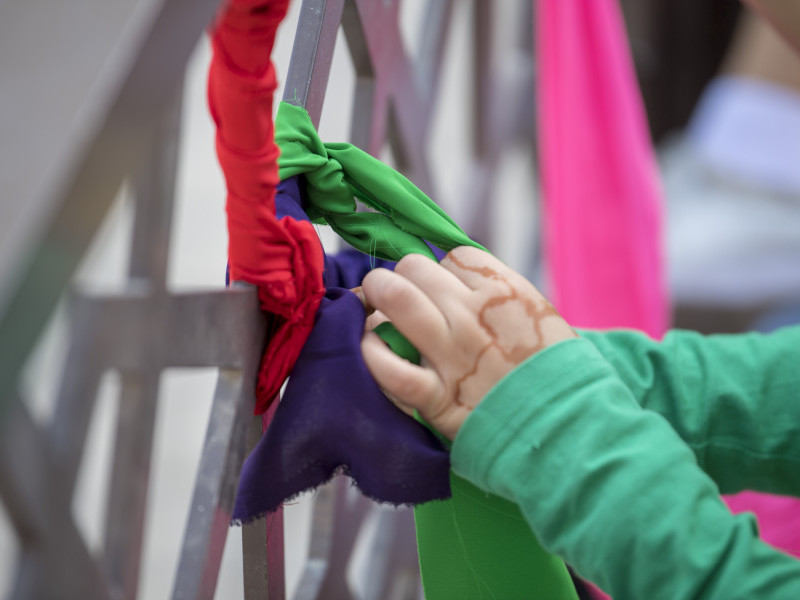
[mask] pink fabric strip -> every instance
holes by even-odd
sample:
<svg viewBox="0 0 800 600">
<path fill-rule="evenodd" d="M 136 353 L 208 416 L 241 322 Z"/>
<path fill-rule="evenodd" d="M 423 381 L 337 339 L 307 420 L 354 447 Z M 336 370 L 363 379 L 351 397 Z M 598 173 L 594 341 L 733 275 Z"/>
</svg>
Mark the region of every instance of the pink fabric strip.
<svg viewBox="0 0 800 600">
<path fill-rule="evenodd" d="M 541 170 L 545 203 L 545 250 L 550 282 L 548 291 L 560 313 L 574 326 L 598 328 L 633 327 L 659 338 L 667 329 L 669 312 L 661 243 L 661 191 L 643 106 L 639 94 L 622 18 L 616 0 L 538 0 L 535 37 L 538 55 L 538 123 Z"/>
</svg>

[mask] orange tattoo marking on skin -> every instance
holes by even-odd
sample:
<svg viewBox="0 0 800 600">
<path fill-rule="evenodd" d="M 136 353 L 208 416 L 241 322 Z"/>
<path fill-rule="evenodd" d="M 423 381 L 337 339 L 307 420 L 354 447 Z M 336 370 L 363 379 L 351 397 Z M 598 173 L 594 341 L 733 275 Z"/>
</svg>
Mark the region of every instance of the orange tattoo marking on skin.
<svg viewBox="0 0 800 600">
<path fill-rule="evenodd" d="M 481 327 L 489 335 L 490 340 L 479 352 L 471 369 L 457 380 L 456 385 L 457 394 L 455 400 L 456 404 L 472 411 L 473 407 L 465 405 L 460 399 L 462 384 L 470 377 L 477 373 L 482 356 L 491 348 L 497 349 L 505 360 L 515 365 L 544 348 L 545 344 L 541 323 L 546 317 L 559 315 L 545 298 L 540 306 L 529 298 L 520 296 L 519 292 L 511 285 L 505 277 L 489 267 L 477 267 L 465 264 L 457 259 L 451 253 L 446 257 L 461 269 L 477 273 L 489 279 L 500 281 L 508 287 L 509 291 L 508 295 L 496 295 L 489 298 L 478 311 L 478 320 Z M 537 343 L 532 345 L 524 344 L 516 345 L 507 350 L 500 344 L 496 330 L 492 327 L 487 318 L 487 312 L 492 309 L 514 301 L 519 302 L 526 314 L 531 319 Z"/>
</svg>

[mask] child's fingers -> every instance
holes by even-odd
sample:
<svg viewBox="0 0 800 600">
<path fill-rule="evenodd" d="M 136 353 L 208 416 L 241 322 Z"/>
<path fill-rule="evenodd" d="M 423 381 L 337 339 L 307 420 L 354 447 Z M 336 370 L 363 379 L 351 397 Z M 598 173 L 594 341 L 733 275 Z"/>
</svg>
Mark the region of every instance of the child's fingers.
<svg viewBox="0 0 800 600">
<path fill-rule="evenodd" d="M 369 332 L 363 338 L 361 344 L 362 352 L 366 365 L 379 386 L 383 389 L 389 398 L 398 404 L 418 410 L 424 415 L 428 413 L 442 395 L 442 384 L 438 376 L 433 370 L 415 365 L 396 355 L 388 348 L 376 334 Z"/>
<path fill-rule="evenodd" d="M 376 327 L 385 322 L 389 321 L 385 314 L 380 311 L 373 309 L 373 312 L 366 317 L 365 322 L 365 331 L 373 331 Z"/>
<path fill-rule="evenodd" d="M 359 298 L 365 309 L 366 316 L 365 320 L 364 331 L 366 332 L 374 330 L 377 326 L 389 320 L 383 312 L 379 311 L 367 303 L 366 299 L 361 286 L 358 286 L 349 290 Z"/>
<path fill-rule="evenodd" d="M 392 397 L 387 391 L 382 389 L 381 391 L 386 398 L 389 399 L 396 408 L 408 416 L 413 418 L 415 415 L 415 409 L 409 405 L 406 404 Z"/>
<path fill-rule="evenodd" d="M 426 294 L 447 318 L 454 316 L 464 309 L 472 292 L 457 276 L 426 256 L 411 253 L 398 262 L 394 271 L 410 281 Z"/>
<path fill-rule="evenodd" d="M 375 311 L 374 307 L 370 306 L 367 302 L 365 297 L 361 286 L 356 287 L 349 290 L 356 295 L 362 303 L 364 307 L 366 315 L 369 316 Z"/>
<path fill-rule="evenodd" d="M 367 302 L 385 314 L 388 319 L 392 321 L 397 328 L 420 352 L 424 356 L 439 356 L 451 343 L 451 337 L 447 320 L 442 313 L 428 296 L 408 279 L 399 274 L 383 269 L 374 269 L 363 279 L 362 288 Z"/>
</svg>

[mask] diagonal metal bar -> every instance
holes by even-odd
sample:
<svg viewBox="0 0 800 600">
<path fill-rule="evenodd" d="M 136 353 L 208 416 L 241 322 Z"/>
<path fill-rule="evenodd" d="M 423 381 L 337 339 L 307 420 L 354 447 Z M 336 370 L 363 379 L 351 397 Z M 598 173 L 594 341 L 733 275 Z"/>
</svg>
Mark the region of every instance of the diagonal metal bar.
<svg viewBox="0 0 800 600">
<path fill-rule="evenodd" d="M 90 554 L 72 518 L 70 484 L 57 466 L 49 450 L 47 439 L 33 421 L 24 405 L 16 399 L 6 419 L 0 422 L 0 493 L 23 548 L 13 592 L 14 598 L 106 598 L 105 584 L 99 567 Z"/>
<path fill-rule="evenodd" d="M 493 93 L 492 82 L 492 49 L 494 21 L 492 8 L 489 0 L 474 0 L 472 8 L 472 37 L 474 41 L 472 48 L 473 67 L 472 88 L 473 100 L 471 114 L 473 146 L 473 154 L 481 159 L 491 154 L 491 125 L 490 118 Z"/>
<path fill-rule="evenodd" d="M 310 600 L 318 598 L 351 598 L 353 594 L 347 581 L 347 567 L 352 556 L 355 542 L 370 507 L 370 501 L 362 495 L 358 495 L 348 501 L 347 497 L 351 486 L 345 477 L 341 476 L 335 478 L 318 491 L 314 501 L 310 534 L 309 553 L 294 600 Z"/>
<path fill-rule="evenodd" d="M 164 294 L 167 273 L 177 167 L 181 117 L 183 80 L 181 76 L 177 86 L 177 92 L 167 104 L 156 124 L 155 143 L 148 156 L 146 166 L 138 175 L 135 200 L 136 206 L 135 211 L 129 268 L 129 278 L 147 280 L 152 290 Z"/>
<path fill-rule="evenodd" d="M 39 429 L 32 419 L 26 407 L 18 402 L 8 420 L 0 425 L 0 490 L 7 510 L 23 546 L 36 546 L 49 536 L 48 529 L 52 518 L 51 511 L 54 495 L 53 490 L 61 490 L 65 487 L 63 475 L 53 472 L 47 445 L 39 443 L 42 437 Z"/>
<path fill-rule="evenodd" d="M 285 596 L 284 524 L 282 505 L 276 511 L 261 518 L 242 524 L 243 569 L 245 600 L 283 600 Z M 270 424 L 279 405 L 277 397 L 263 417 L 251 419 L 247 435 L 246 445 L 248 452 L 255 447 L 262 435 L 264 428 Z"/>
<path fill-rule="evenodd" d="M 349 17 L 345 22 L 345 34 L 354 41 L 348 43 L 352 49 L 366 46 L 376 78 L 372 95 L 371 122 L 369 126 L 369 139 L 364 149 L 376 156 L 382 150 L 384 141 L 388 139 L 398 160 L 398 167 L 424 191 L 431 196 L 436 196 L 425 154 L 428 130 L 426 114 L 432 106 L 423 96 L 417 85 L 419 72 L 412 66 L 404 47 L 398 24 L 398 2 L 388 3 L 370 0 L 354 0 L 359 19 Z"/>
<path fill-rule="evenodd" d="M 473 71 L 472 84 L 473 100 L 470 120 L 472 125 L 472 153 L 474 164 L 467 176 L 466 192 L 467 206 L 471 208 L 465 224 L 467 233 L 485 245 L 491 245 L 493 214 L 489 209 L 490 201 L 490 192 L 499 158 L 496 151 L 495 142 L 498 138 L 493 129 L 493 118 L 496 103 L 495 88 L 496 78 L 493 73 L 494 11 L 489 0 L 475 0 L 472 6 L 471 25 L 474 43 L 472 47 Z"/>
<path fill-rule="evenodd" d="M 246 431 L 252 418 L 255 378 L 258 364 L 257 360 L 244 371 L 221 370 L 218 381 L 194 491 L 190 507 L 173 594 L 173 599 L 213 598 L 226 536 L 230 522 L 241 466 L 244 458 Z"/>
<path fill-rule="evenodd" d="M 414 69 L 417 84 L 416 89 L 426 107 L 422 117 L 428 130 L 434 111 L 434 106 L 442 78 L 441 74 L 445 50 L 448 40 L 453 8 L 453 0 L 429 0 L 425 14 L 419 43 L 420 49 Z"/>
<path fill-rule="evenodd" d="M 4 0 L 0 5 L 0 76 L 3 85 L 0 100 L 0 196 L 4 199 L 0 206 L 0 290 L 8 290 L 13 275 L 26 247 L 41 235 L 41 228 L 52 209 L 52 196 L 45 193 L 47 183 L 84 142 L 87 131 L 81 126 L 92 119 L 97 103 L 118 81 L 119 74 L 114 72 L 136 36 L 136 27 L 129 27 L 129 21 L 139 22 L 147 17 L 149 3 L 135 0 L 78 0 L 54 3 L 49 0 Z M 108 66 L 109 77 L 104 77 L 104 65 Z"/>
<path fill-rule="evenodd" d="M 31 201 L 48 204 L 52 212 L 41 235 L 30 241 L 29 248 L 35 248 L 24 255 L 18 273 L 25 273 L 24 279 L 17 279 L 8 298 L 0 298 L 0 414 L 11 401 L 10 395 L 24 361 L 30 352 L 58 298 L 78 264 L 125 174 L 137 171 L 145 152 L 151 145 L 154 134 L 152 123 L 172 98 L 189 56 L 205 26 L 210 23 L 217 0 L 152 0 L 144 17 L 131 24 L 124 51 L 109 57 L 117 60 L 109 68 L 109 83 L 101 87 L 89 102 L 91 118 L 82 124 L 88 133 L 83 142 L 64 161 L 64 166 L 46 187 L 45 198 Z"/>
<path fill-rule="evenodd" d="M 319 594 L 319 598 L 344 598 L 353 596 L 347 578 L 347 569 L 354 552 L 355 542 L 368 513 L 374 508 L 366 497 L 360 494 L 351 494 L 352 486 L 345 477 L 339 476 L 336 480 L 336 510 L 332 535 L 332 549 L 329 556 L 329 565 Z"/>
<path fill-rule="evenodd" d="M 300 580 L 299 584 L 294 596 L 294 600 L 313 600 L 320 597 L 320 592 L 328 572 L 333 544 L 337 497 L 337 487 L 344 483 L 339 479 L 335 479 L 317 490 L 313 504 L 309 551 Z"/>
<path fill-rule="evenodd" d="M 110 488 L 106 518 L 104 563 L 112 597 L 117 598 L 135 598 L 137 593 L 144 531 L 144 524 L 158 392 L 159 372 L 152 368 L 142 373 L 123 373 Z"/>
<path fill-rule="evenodd" d="M 357 18 L 351 14 L 344 23 L 344 30 L 350 49 L 365 49 L 374 75 L 374 81 L 371 93 L 372 106 L 369 110 L 370 120 L 368 127 L 369 136 L 363 147 L 367 152 L 376 156 L 383 150 L 388 122 L 389 101 L 395 81 L 412 91 L 414 83 L 408 75 L 409 69 L 397 23 L 397 13 L 398 7 L 396 3 L 373 2 L 369 0 L 353 0 L 354 8 Z M 358 57 L 355 62 L 363 62 L 366 58 Z"/>
<path fill-rule="evenodd" d="M 418 562 L 413 511 L 409 508 L 393 509 L 378 508 L 377 534 L 365 570 L 370 574 L 363 597 L 369 599 L 376 599 L 392 597 L 412 600 L 416 599 L 421 580 Z"/>
<path fill-rule="evenodd" d="M 254 521 L 242 525 L 244 594 L 245 600 L 283 600 L 285 596 L 284 520 L 282 506 L 274 512 Z"/>
<path fill-rule="evenodd" d="M 356 76 L 353 104 L 351 111 L 351 122 L 350 141 L 358 147 L 368 151 L 372 135 L 371 131 L 374 120 L 374 114 L 376 83 L 375 72 L 363 32 L 363 27 L 354 0 L 349 0 L 345 4 L 341 20 L 342 27 Z"/>
<path fill-rule="evenodd" d="M 314 126 L 318 127 L 328 80 L 339 25 L 345 0 L 303 0 L 289 67 L 287 74 L 283 100 L 304 107 L 308 112 Z"/>
<path fill-rule="evenodd" d="M 242 525 L 243 553 L 243 568 L 245 600 L 283 600 L 285 596 L 284 520 L 282 506 L 274 512 L 264 517 Z M 261 428 L 259 422 L 258 426 L 259 432 Z"/>
<path fill-rule="evenodd" d="M 245 453 L 254 443 L 252 430 L 256 380 L 267 329 L 267 319 L 257 308 L 256 289 L 241 283 L 238 291 L 248 293 L 251 311 L 247 314 L 249 329 L 237 331 L 238 337 L 245 347 L 245 361 L 240 369 L 220 369 L 218 379 L 182 545 L 182 551 L 173 592 L 173 598 L 209 598 L 213 597 L 240 473 Z M 283 582 L 282 575 L 272 585 L 272 589 Z M 271 573 L 277 565 L 267 564 L 267 573 Z"/>
<path fill-rule="evenodd" d="M 139 370 L 123 372 L 105 535 L 105 569 L 113 597 L 136 598 L 138 588 L 151 460 L 158 396 L 158 389 L 165 344 L 137 345 L 141 364 Z M 145 319 L 142 323 L 143 340 L 159 340 L 159 332 L 164 330 L 167 318 L 165 284 L 177 160 L 181 110 L 181 95 L 178 91 L 168 100 L 155 120 L 152 146 L 149 150 L 145 168 L 137 175 L 136 206 L 129 272 L 129 278 L 146 281 L 149 289 Z"/>
<path fill-rule="evenodd" d="M 107 365 L 108 347 L 117 344 L 113 334 L 125 329 L 119 325 L 127 323 L 120 314 L 108 319 L 110 311 L 94 311 L 97 303 L 86 301 L 84 296 L 75 293 L 67 300 L 68 345 L 59 386 L 54 418 L 49 433 L 50 442 L 60 470 L 68 487 L 67 493 L 71 496 L 78 473 L 101 377 Z"/>
<path fill-rule="evenodd" d="M 485 245 L 491 246 L 494 217 L 492 191 L 498 167 L 505 151 L 519 143 L 535 147 L 534 128 L 533 84 L 532 27 L 532 3 L 518 0 L 513 7 L 517 29 L 509 33 L 506 45 L 510 46 L 503 56 L 504 62 L 498 62 L 494 52 L 495 32 L 494 23 L 495 11 L 489 0 L 476 0 L 472 7 L 472 30 L 475 43 L 473 47 L 473 104 L 471 118 L 473 138 L 472 159 L 463 193 L 470 211 L 465 221 L 465 231 Z"/>
</svg>

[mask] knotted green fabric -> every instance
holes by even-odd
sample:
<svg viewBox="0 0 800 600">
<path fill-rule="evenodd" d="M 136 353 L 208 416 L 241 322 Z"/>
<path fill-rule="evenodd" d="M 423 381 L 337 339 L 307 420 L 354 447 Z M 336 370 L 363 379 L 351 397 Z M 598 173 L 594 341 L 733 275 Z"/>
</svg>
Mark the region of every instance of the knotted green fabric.
<svg viewBox="0 0 800 600">
<path fill-rule="evenodd" d="M 304 209 L 314 222 L 328 224 L 353 247 L 372 256 L 395 261 L 410 253 L 419 253 L 436 259 L 424 239 L 446 252 L 462 244 L 484 248 L 470 239 L 451 218 L 401 174 L 354 146 L 343 143 L 322 144 L 305 109 L 283 102 L 279 108 L 275 126 L 276 141 L 280 148 L 279 171 L 281 180 L 298 174 L 305 177 L 310 205 Z M 420 565 L 426 599 L 500 599 L 535 598 L 543 600 L 578 600 L 564 562 L 545 552 L 527 525 L 517 507 L 502 498 L 484 492 L 451 472 L 452 497 L 445 501 L 434 501 L 415 507 Z M 405 339 L 394 336 L 396 330 L 390 333 L 392 349 L 412 360 L 416 351 Z M 356 212 L 356 198 L 379 212 Z"/>
<path fill-rule="evenodd" d="M 282 101 L 279 108 L 275 126 L 276 142 L 280 148 L 279 175 L 281 180 L 301 174 L 305 177 L 310 205 L 305 211 L 314 223 L 326 223 L 354 248 L 372 256 L 395 261 L 410 253 L 418 253 L 436 259 L 424 239 L 446 252 L 458 246 L 467 245 L 485 249 L 470 239 L 448 215 L 403 175 L 353 145 L 345 143 L 322 143 L 307 113 L 303 108 Z M 356 198 L 378 212 L 356 212 Z"/>
</svg>

